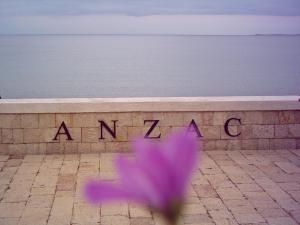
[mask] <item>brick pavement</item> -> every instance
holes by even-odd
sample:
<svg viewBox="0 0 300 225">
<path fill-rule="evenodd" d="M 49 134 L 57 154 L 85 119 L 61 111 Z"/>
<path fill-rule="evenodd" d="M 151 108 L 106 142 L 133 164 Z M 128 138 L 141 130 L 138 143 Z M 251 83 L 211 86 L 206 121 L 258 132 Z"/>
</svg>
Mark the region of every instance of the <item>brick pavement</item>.
<svg viewBox="0 0 300 225">
<path fill-rule="evenodd" d="M 206 225 L 234 225 L 238 224 L 257 225 L 289 225 L 300 224 L 300 150 L 244 151 L 208 151 L 203 153 L 200 168 L 195 172 L 188 196 L 186 208 L 181 217 L 181 224 Z M 155 225 L 163 224 L 162 218 L 136 205 L 123 203 L 117 204 L 108 204 L 97 207 L 87 204 L 82 197 L 81 188 L 88 177 L 99 176 L 106 179 L 115 179 L 116 175 L 112 165 L 114 154 L 102 153 L 103 154 L 59 155 L 27 155 L 23 158 L 11 157 L 4 155 L 0 155 L 0 225 L 100 225 Z"/>
</svg>

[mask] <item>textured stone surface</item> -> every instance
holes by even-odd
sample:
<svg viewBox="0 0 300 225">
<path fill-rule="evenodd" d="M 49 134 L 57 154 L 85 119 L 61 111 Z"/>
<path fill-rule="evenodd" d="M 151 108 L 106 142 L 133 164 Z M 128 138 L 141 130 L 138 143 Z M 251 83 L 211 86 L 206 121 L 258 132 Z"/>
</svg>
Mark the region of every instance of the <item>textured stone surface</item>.
<svg viewBox="0 0 300 225">
<path fill-rule="evenodd" d="M 282 149 L 278 151 L 271 150 L 263 151 L 247 150 L 227 151 L 208 151 L 203 153 L 201 163 L 195 173 L 187 197 L 187 205 L 181 216 L 181 224 L 233 224 L 237 225 L 252 224 L 260 225 L 285 224 L 299 224 L 300 196 L 299 163 L 300 157 L 299 151 Z M 113 164 L 116 154 L 109 153 L 92 154 L 38 155 L 27 155 L 23 158 L 12 158 L 7 155 L 0 155 L 0 174 L 0 224 L 38 224 L 57 225 L 82 224 L 86 225 L 113 224 L 127 225 L 132 224 L 140 225 L 147 224 L 164 224 L 160 217 L 137 205 L 124 203 L 110 204 L 104 204 L 100 207 L 87 204 L 81 194 L 86 177 L 104 177 L 116 180 Z"/>
<path fill-rule="evenodd" d="M 186 129 L 191 125 L 189 131 L 197 135 L 197 128 L 203 137 L 203 143 L 204 150 L 242 150 L 295 149 L 300 148 L 300 135 L 299 110 L 281 110 L 275 111 L 271 109 L 266 111 L 257 109 L 238 111 L 230 110 L 225 108 L 220 111 L 203 110 L 199 108 L 198 111 L 181 111 L 181 109 L 173 111 L 158 111 L 120 112 L 105 112 L 88 112 L 84 113 L 76 112 L 75 108 L 73 113 L 48 113 L 0 114 L 0 154 L 11 154 L 15 155 L 34 154 L 76 153 L 107 152 L 122 152 L 129 151 L 130 141 L 137 137 L 145 137 L 148 132 L 148 138 L 154 139 L 159 136 L 163 138 L 167 137 L 169 133 L 182 129 Z M 103 120 L 112 131 L 116 133 L 115 139 L 106 127 L 102 127 L 103 138 L 101 139 L 101 129 L 99 120 Z M 232 120 L 227 128 L 232 137 L 227 133 L 224 124 L 229 118 L 236 118 L 241 120 L 241 125 L 237 120 Z M 56 141 L 54 138 L 63 121 L 68 130 L 61 129 Z M 115 131 L 112 121 L 117 121 Z M 73 140 L 68 140 L 67 131 Z M 153 120 L 159 120 L 155 126 Z"/>
</svg>

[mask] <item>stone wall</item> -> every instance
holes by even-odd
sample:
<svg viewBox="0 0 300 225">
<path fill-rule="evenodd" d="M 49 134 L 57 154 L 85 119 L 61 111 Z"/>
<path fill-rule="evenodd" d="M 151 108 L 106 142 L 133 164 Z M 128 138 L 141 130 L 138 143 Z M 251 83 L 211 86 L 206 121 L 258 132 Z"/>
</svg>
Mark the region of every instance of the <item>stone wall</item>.
<svg viewBox="0 0 300 225">
<path fill-rule="evenodd" d="M 254 100 L 248 97 L 248 102 L 245 98 L 241 100 L 226 98 L 217 100 L 208 98 L 204 99 L 186 98 L 148 100 L 137 99 L 138 101 L 119 99 L 110 100 L 106 99 L 95 102 L 75 100 L 51 100 L 44 102 L 40 100 L 0 100 L 0 154 L 33 154 L 107 152 L 119 152 L 130 151 L 130 141 L 137 136 L 150 138 L 154 140 L 162 139 L 174 130 L 184 128 L 198 136 L 203 136 L 203 146 L 205 150 L 292 149 L 300 148 L 300 104 L 296 97 L 292 97 L 270 99 Z M 218 108 L 221 104 L 224 107 Z"/>
</svg>

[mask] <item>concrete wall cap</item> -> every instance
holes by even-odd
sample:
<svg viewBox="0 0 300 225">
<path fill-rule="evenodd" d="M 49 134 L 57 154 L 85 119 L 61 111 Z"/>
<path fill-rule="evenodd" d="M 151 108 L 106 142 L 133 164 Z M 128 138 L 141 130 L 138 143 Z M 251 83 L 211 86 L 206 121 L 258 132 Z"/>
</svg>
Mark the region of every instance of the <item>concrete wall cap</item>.
<svg viewBox="0 0 300 225">
<path fill-rule="evenodd" d="M 136 98 L 68 98 L 46 99 L 0 99 L 0 114 L 13 113 L 73 113 L 96 112 L 162 112 L 175 111 L 179 112 L 188 111 L 239 111 L 282 110 L 300 110 L 300 96 L 228 96 L 224 97 L 158 97 Z"/>
</svg>

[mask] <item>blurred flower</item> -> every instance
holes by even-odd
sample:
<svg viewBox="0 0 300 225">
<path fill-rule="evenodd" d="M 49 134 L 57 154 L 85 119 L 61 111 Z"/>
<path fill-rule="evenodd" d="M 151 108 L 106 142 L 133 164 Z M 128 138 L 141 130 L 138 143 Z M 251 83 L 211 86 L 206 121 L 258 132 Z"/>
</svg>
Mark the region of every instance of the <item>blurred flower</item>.
<svg viewBox="0 0 300 225">
<path fill-rule="evenodd" d="M 188 184 L 194 168 L 196 167 L 198 159 L 197 143 L 196 138 L 194 138 L 186 132 L 180 132 L 172 135 L 165 141 L 160 143 L 154 143 L 144 139 L 139 139 L 134 142 L 135 158 L 134 160 L 125 159 L 124 156 L 119 156 L 116 161 L 116 166 L 120 179 L 118 183 L 108 182 L 96 180 L 92 180 L 88 182 L 85 188 L 85 195 L 90 202 L 97 203 L 102 203 L 108 201 L 118 201 L 120 200 L 136 202 L 148 206 L 152 210 L 157 211 L 163 215 L 170 224 L 176 224 L 178 217 L 183 205 Z"/>
</svg>

